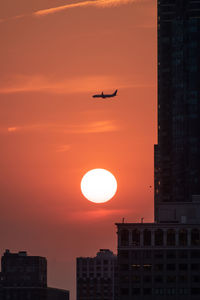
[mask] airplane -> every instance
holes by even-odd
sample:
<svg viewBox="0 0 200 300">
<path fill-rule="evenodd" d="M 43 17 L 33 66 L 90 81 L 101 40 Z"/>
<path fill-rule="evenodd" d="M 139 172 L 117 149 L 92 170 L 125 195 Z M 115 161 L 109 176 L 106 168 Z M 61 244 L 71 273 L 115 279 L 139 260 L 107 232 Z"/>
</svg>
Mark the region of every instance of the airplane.
<svg viewBox="0 0 200 300">
<path fill-rule="evenodd" d="M 117 95 L 117 91 L 119 90 L 114 90 L 116 91 L 112 94 L 105 94 L 102 92 L 101 94 L 97 94 L 92 96 L 94 98 L 108 98 L 115 97 Z"/>
</svg>

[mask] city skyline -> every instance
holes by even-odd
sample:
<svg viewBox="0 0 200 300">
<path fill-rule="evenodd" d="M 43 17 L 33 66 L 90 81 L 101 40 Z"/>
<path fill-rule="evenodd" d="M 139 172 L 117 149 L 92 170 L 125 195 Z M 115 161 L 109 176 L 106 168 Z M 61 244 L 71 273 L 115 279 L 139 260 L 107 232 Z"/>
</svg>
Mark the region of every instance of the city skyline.
<svg viewBox="0 0 200 300">
<path fill-rule="evenodd" d="M 46 9 L 65 6 L 66 1 L 58 0 L 53 3 L 46 1 L 23 1 L 19 4 L 0 3 L 1 56 L 0 111 L 1 120 L 0 131 L 2 146 L 0 150 L 1 176 L 1 216 L 0 220 L 1 236 L 1 255 L 7 247 L 13 251 L 27 250 L 31 254 L 45 256 L 49 263 L 49 285 L 70 290 L 72 299 L 74 300 L 75 280 L 75 258 L 81 256 L 93 256 L 99 248 L 107 248 L 115 251 L 117 245 L 114 223 L 123 219 L 137 222 L 144 217 L 146 221 L 153 221 L 153 146 L 156 141 L 156 1 L 117 1 L 118 6 L 112 6 L 114 1 L 109 1 L 108 6 L 100 7 L 80 4 L 73 8 L 56 10 L 49 14 Z M 118 183 L 118 190 L 116 196 L 106 204 L 99 205 L 90 203 L 81 195 L 80 184 L 82 176 L 88 171 L 95 168 L 105 168 L 113 173 Z M 109 102 L 93 100 L 92 95 L 103 92 L 111 93 L 118 88 L 118 96 Z"/>
</svg>

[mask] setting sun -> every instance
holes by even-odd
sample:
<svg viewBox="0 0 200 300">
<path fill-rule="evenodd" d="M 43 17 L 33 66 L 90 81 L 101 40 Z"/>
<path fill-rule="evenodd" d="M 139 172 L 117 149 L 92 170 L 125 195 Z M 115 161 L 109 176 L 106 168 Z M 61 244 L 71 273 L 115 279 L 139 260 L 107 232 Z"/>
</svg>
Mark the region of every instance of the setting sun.
<svg viewBox="0 0 200 300">
<path fill-rule="evenodd" d="M 81 181 L 81 190 L 83 194 L 89 201 L 97 203 L 102 203 L 106 202 L 112 198 L 115 194 L 117 189 L 117 182 L 113 174 L 108 171 L 104 169 L 93 169 L 86 173 L 83 177 Z"/>
</svg>

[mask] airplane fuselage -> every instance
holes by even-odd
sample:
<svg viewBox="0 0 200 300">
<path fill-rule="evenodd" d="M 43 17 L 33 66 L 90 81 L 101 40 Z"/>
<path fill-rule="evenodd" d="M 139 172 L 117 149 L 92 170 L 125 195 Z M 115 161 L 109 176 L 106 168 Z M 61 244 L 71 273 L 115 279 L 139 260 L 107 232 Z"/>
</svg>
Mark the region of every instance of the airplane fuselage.
<svg viewBox="0 0 200 300">
<path fill-rule="evenodd" d="M 97 94 L 92 96 L 94 98 L 104 98 L 102 99 L 107 98 L 115 97 L 117 94 L 117 90 L 112 94 L 105 94 L 102 92 L 101 94 Z"/>
</svg>

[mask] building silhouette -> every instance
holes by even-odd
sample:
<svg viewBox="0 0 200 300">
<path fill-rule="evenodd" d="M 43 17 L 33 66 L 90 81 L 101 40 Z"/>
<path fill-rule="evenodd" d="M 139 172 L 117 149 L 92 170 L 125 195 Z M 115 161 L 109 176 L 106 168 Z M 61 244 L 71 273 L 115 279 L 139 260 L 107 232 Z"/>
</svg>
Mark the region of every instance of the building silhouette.
<svg viewBox="0 0 200 300">
<path fill-rule="evenodd" d="M 158 0 L 158 140 L 158 144 L 154 147 L 155 223 L 117 223 L 118 245 L 118 300 L 154 300 L 158 299 L 169 300 L 200 300 L 200 129 L 200 86 L 199 82 L 200 74 L 200 1 L 190 0 Z"/>
<path fill-rule="evenodd" d="M 46 258 L 38 256 L 28 256 L 25 251 L 21 251 L 17 253 L 12 253 L 7 249 L 1 259 L 0 288 L 0 300 L 65 300 L 69 300 L 69 292 L 65 290 L 56 289 L 47 287 L 47 262 Z"/>
<path fill-rule="evenodd" d="M 199 82 L 200 70 L 200 2 L 191 0 L 162 0 L 158 2 L 158 145 L 155 146 L 155 221 L 179 221 L 183 215 L 189 222 L 197 223 L 200 213 L 200 124 L 200 86 Z"/>
<path fill-rule="evenodd" d="M 100 249 L 100 250 L 95 257 L 81 257 L 77 258 L 77 266 L 76 264 L 77 272 L 77 300 L 112 300 L 116 299 L 115 295 L 116 287 L 115 289 L 116 279 L 116 267 L 117 257 L 113 253 L 113 252 L 107 249 Z"/>
<path fill-rule="evenodd" d="M 1 270 L 3 278 L 4 287 L 10 287 L 14 286 L 23 287 L 29 286 L 34 287 L 47 287 L 47 262 L 46 258 L 38 256 L 27 256 L 27 254 L 24 250 L 17 253 L 12 253 L 7 249 L 1 259 Z"/>
</svg>

